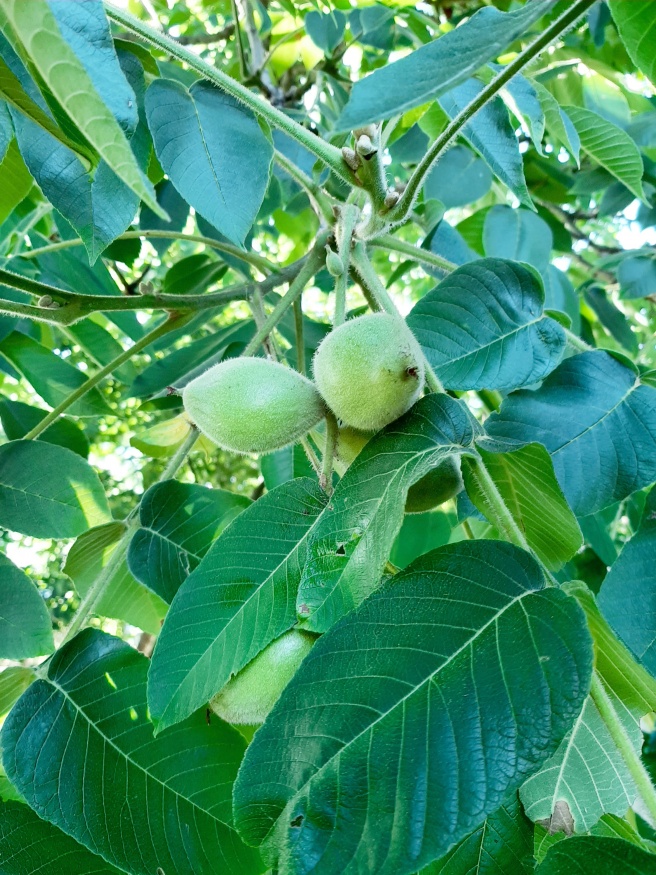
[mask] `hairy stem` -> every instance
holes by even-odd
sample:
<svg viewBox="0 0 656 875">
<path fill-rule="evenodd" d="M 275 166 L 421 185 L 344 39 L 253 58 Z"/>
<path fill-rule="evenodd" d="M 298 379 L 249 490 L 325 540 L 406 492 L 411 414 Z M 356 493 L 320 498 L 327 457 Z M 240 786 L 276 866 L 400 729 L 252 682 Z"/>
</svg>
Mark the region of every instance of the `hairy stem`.
<svg viewBox="0 0 656 875">
<path fill-rule="evenodd" d="M 243 354 L 247 356 L 253 355 L 261 344 L 265 341 L 288 309 L 301 295 L 305 287 L 310 280 L 319 270 L 323 262 L 323 248 L 327 234 L 323 234 L 320 238 L 286 293 L 277 303 L 246 347 Z"/>
<path fill-rule="evenodd" d="M 285 132 L 319 158 L 338 176 L 350 185 L 355 183 L 354 175 L 345 163 L 339 149 L 323 140 L 240 83 L 201 59 L 193 52 L 178 43 L 170 37 L 152 28 L 123 10 L 105 3 L 106 12 L 109 18 L 176 59 L 184 62 L 193 70 L 244 104 L 275 127 Z"/>
<path fill-rule="evenodd" d="M 301 374 L 306 375 L 305 349 L 304 340 L 304 329 L 302 303 L 301 298 L 297 298 L 293 303 L 295 331 L 295 338 L 297 361 L 297 369 Z"/>
<path fill-rule="evenodd" d="M 640 796 L 650 816 L 652 823 L 656 823 L 656 790 L 638 754 L 635 750 L 623 726 L 601 679 L 595 671 L 593 674 L 590 694 L 604 722 L 634 781 Z"/>
<path fill-rule="evenodd" d="M 320 478 L 320 486 L 328 495 L 332 494 L 332 478 L 333 462 L 337 444 L 339 430 L 337 420 L 332 412 L 328 411 L 325 418 L 326 422 L 326 436 Z"/>
<path fill-rule="evenodd" d="M 595 0 L 577 0 L 573 4 L 492 80 L 447 126 L 434 142 L 415 169 L 399 202 L 386 216 L 390 223 L 395 224 L 402 222 L 408 217 L 433 165 L 472 117 L 491 100 L 496 96 L 503 86 L 565 31 L 592 6 Z"/>
<path fill-rule="evenodd" d="M 229 243 L 218 241 L 206 236 L 165 230 L 145 230 L 129 231 L 118 236 L 115 240 L 148 239 L 166 239 L 187 241 L 201 244 L 233 256 L 255 267 L 266 275 L 277 270 L 278 266 L 257 254 L 245 251 Z M 78 238 L 61 241 L 19 253 L 21 258 L 34 258 L 40 255 L 83 245 L 83 241 Z"/>
<path fill-rule="evenodd" d="M 133 345 L 91 376 L 68 396 L 39 422 L 35 427 L 24 436 L 25 440 L 35 439 L 42 433 L 78 400 L 119 367 L 156 340 L 181 324 L 181 319 L 189 319 L 189 316 L 185 317 L 175 314 L 137 341 Z"/>
<path fill-rule="evenodd" d="M 126 530 L 112 553 L 108 562 L 93 583 L 81 601 L 74 617 L 67 629 L 62 644 L 71 639 L 83 626 L 94 613 L 109 583 L 125 558 L 132 538 L 139 524 L 136 508 L 126 526 Z M 185 460 L 200 435 L 198 429 L 194 426 L 190 426 L 189 434 L 173 456 L 159 479 L 159 482 L 173 478 Z"/>
<path fill-rule="evenodd" d="M 399 239 L 391 235 L 383 235 L 368 242 L 370 246 L 398 252 L 408 256 L 409 258 L 417 263 L 426 265 L 437 268 L 447 273 L 457 269 L 457 265 L 428 250 L 423 249 L 415 245 Z"/>
<path fill-rule="evenodd" d="M 353 251 L 352 263 L 362 285 L 382 310 L 396 317 L 403 326 L 404 330 L 409 331 L 407 325 L 374 269 L 372 264 L 368 257 L 363 243 L 357 243 Z M 425 376 L 426 384 L 432 392 L 443 392 L 444 390 L 440 381 L 424 354 Z"/>
</svg>

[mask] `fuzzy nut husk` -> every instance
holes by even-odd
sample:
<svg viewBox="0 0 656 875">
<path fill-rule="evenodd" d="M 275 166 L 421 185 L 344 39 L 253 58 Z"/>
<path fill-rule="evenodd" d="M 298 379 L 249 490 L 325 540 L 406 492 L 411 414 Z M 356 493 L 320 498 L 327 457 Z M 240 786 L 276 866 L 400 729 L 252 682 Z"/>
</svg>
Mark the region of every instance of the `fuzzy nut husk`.
<svg viewBox="0 0 656 875">
<path fill-rule="evenodd" d="M 376 313 L 349 320 L 327 335 L 319 347 L 314 359 L 315 381 L 325 401 L 336 416 L 346 425 L 362 431 L 377 431 L 406 412 L 419 397 L 424 383 L 424 362 L 421 349 L 411 332 L 392 315 L 385 313 Z"/>
<path fill-rule="evenodd" d="M 283 691 L 316 641 L 316 637 L 300 630 L 291 629 L 271 643 L 229 681 L 226 685 L 210 702 L 210 707 L 222 719 L 232 724 L 255 725 L 263 723 Z"/>
<path fill-rule="evenodd" d="M 405 512 L 410 514 L 427 512 L 459 494 L 464 486 L 461 474 L 459 458 L 454 455 L 450 456 L 409 488 L 406 503 Z"/>
<path fill-rule="evenodd" d="M 267 453 L 284 447 L 296 441 L 316 425 L 325 414 L 325 407 L 314 384 L 299 373 L 278 363 L 261 358 L 242 357 L 228 360 L 216 365 L 189 383 L 184 389 L 182 394 L 185 411 L 203 434 L 222 448 L 238 453 Z"/>
</svg>

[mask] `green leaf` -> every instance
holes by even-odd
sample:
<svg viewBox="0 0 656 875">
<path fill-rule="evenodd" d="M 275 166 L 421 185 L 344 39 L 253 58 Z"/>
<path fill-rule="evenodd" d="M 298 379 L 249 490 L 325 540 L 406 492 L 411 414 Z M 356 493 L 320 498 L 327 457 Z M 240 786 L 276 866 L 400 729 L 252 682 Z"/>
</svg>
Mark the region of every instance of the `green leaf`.
<svg viewBox="0 0 656 875">
<path fill-rule="evenodd" d="M 522 155 L 504 103 L 500 97 L 496 97 L 481 108 L 463 127 L 461 135 L 482 157 L 496 176 L 516 195 L 520 202 L 532 209 L 533 203 L 525 181 Z M 473 79 L 467 81 L 440 97 L 439 102 L 442 108 L 452 120 L 484 89 L 483 84 Z"/>
<path fill-rule="evenodd" d="M 0 718 L 5 716 L 17 700 L 36 678 L 34 669 L 21 666 L 9 666 L 0 673 Z"/>
<path fill-rule="evenodd" d="M 578 167 L 580 164 L 580 137 L 571 119 L 555 98 L 540 82 L 532 81 L 545 116 L 546 128 L 552 137 L 564 147 L 572 155 Z"/>
<path fill-rule="evenodd" d="M 453 528 L 457 523 L 454 513 L 446 513 L 441 510 L 433 510 L 429 512 L 418 514 L 408 514 L 404 518 L 390 554 L 390 563 L 403 569 L 421 555 L 431 550 L 444 545 L 449 542 Z"/>
<path fill-rule="evenodd" d="M 33 180 L 22 158 L 15 140 L 12 140 L 5 155 L 0 164 L 0 222 L 4 221 L 21 201 L 26 197 L 33 185 Z"/>
<path fill-rule="evenodd" d="M 149 676 L 149 705 L 152 718 L 159 731 L 183 719 L 214 696 L 235 673 L 245 666 L 269 643 L 293 626 L 296 620 L 295 602 L 297 586 L 306 557 L 308 533 L 325 505 L 325 496 L 314 481 L 298 478 L 268 493 L 239 515 L 213 544 L 198 566 L 180 587 L 173 601 L 153 655 Z"/>
<path fill-rule="evenodd" d="M 247 497 L 218 489 L 211 489 L 174 480 L 160 481 L 145 492 L 139 507 L 141 528 L 136 531 L 131 541 L 127 558 L 129 568 L 135 578 L 161 597 L 165 602 L 170 603 L 183 582 L 199 563 L 211 544 L 231 521 L 252 502 Z"/>
<path fill-rule="evenodd" d="M 637 255 L 623 259 L 618 267 L 617 277 L 621 287 L 621 296 L 626 299 L 645 297 L 656 294 L 656 260 L 648 256 L 641 256 Z"/>
<path fill-rule="evenodd" d="M 637 197 L 643 201 L 648 202 L 642 186 L 642 178 L 644 171 L 642 158 L 637 147 L 629 135 L 620 128 L 590 110 L 576 106 L 566 106 L 565 110 L 573 123 L 580 138 L 582 150 L 598 164 L 619 180 Z"/>
<path fill-rule="evenodd" d="M 67 332 L 78 344 L 91 361 L 102 367 L 108 364 L 124 352 L 123 345 L 111 335 L 108 330 L 92 319 L 85 319 L 67 327 Z M 126 362 L 120 367 L 115 369 L 112 373 L 113 378 L 121 381 L 126 384 L 131 384 L 136 377 L 137 372 L 133 362 Z"/>
<path fill-rule="evenodd" d="M 629 3 L 618 0 L 609 0 L 609 5 L 612 15 L 621 37 L 630 57 L 652 83 L 656 83 L 656 55 L 653 50 L 656 40 L 656 23 L 653 6 L 650 0 L 633 0 Z"/>
<path fill-rule="evenodd" d="M 0 96 L 17 109 L 24 115 L 68 148 L 75 152 L 83 163 L 90 167 L 93 156 L 93 151 L 80 145 L 68 137 L 46 112 L 30 96 L 24 89 L 19 79 L 4 60 L 0 57 Z"/>
<path fill-rule="evenodd" d="M 656 625 L 654 621 L 654 558 L 656 554 L 656 490 L 651 489 L 639 530 L 626 544 L 603 582 L 599 595 L 599 607 L 609 624 L 632 653 L 652 675 L 656 676 Z"/>
<path fill-rule="evenodd" d="M 305 628 L 317 632 L 324 632 L 343 616 L 362 602 L 378 586 L 395 539 L 401 528 L 408 488 L 452 454 L 472 453 L 474 439 L 478 432 L 478 425 L 465 406 L 445 394 L 430 394 L 419 400 L 409 412 L 372 438 L 350 466 L 333 493 L 329 505 L 312 531 L 297 597 L 297 612 Z"/>
<path fill-rule="evenodd" d="M 584 289 L 584 299 L 597 316 L 604 327 L 631 355 L 637 356 L 639 351 L 638 336 L 632 331 L 631 324 L 624 313 L 609 298 L 604 288 L 597 284 L 593 284 Z"/>
<path fill-rule="evenodd" d="M 41 421 L 47 415 L 47 411 L 24 403 L 4 398 L 0 403 L 0 418 L 6 437 L 11 441 L 22 438 Z M 69 449 L 86 459 L 89 453 L 89 443 L 83 431 L 70 418 L 60 417 L 39 435 L 38 439 Z"/>
<path fill-rule="evenodd" d="M 52 824 L 40 819 L 27 805 L 16 802 L 0 803 L 0 864 L 4 875 L 24 875 L 37 872 L 41 875 L 61 875 L 64 865 L 66 875 L 119 875 L 120 871 L 89 851 Z"/>
<path fill-rule="evenodd" d="M 197 875 L 214 875 L 218 870 L 236 875 L 256 875 L 264 870 L 256 852 L 241 843 L 232 825 L 231 788 L 245 745 L 239 733 L 215 717 L 208 726 L 203 713 L 197 713 L 161 738 L 154 740 L 146 704 L 146 676 L 148 660 L 124 642 L 96 630 L 86 629 L 57 652 L 48 664 L 45 675 L 27 690 L 5 721 L 1 737 L 5 771 L 37 814 L 116 866 L 135 875 L 154 875 L 158 868 L 167 873 L 190 871 Z"/>
<path fill-rule="evenodd" d="M 498 441 L 500 450 L 535 442 L 542 443 L 551 454 L 557 478 L 570 506 L 578 517 L 591 514 L 656 481 L 656 389 L 642 383 L 634 370 L 600 349 L 567 358 L 547 379 L 538 390 L 521 390 L 507 397 L 499 411 L 488 418 L 486 425 L 488 435 Z"/>
<path fill-rule="evenodd" d="M 487 470 L 512 516 L 540 560 L 551 570 L 558 570 L 575 554 L 582 544 L 582 535 L 576 519 L 566 502 L 555 476 L 552 461 L 546 449 L 540 444 L 533 443 L 509 453 L 486 452 L 480 444 L 478 449 Z M 486 516 L 489 508 L 485 492 L 476 476 L 476 468 L 463 460 L 463 473 L 468 494 L 479 511 Z"/>
<path fill-rule="evenodd" d="M 137 582 L 128 570 L 127 563 L 124 559 L 108 582 L 94 611 L 99 615 L 122 620 L 154 635 L 158 634 L 168 606 L 160 597 Z M 127 528 L 123 522 L 112 522 L 90 529 L 78 538 L 69 551 L 63 571 L 71 578 L 79 595 L 83 598 L 108 562 Z"/>
<path fill-rule="evenodd" d="M 543 155 L 542 142 L 546 123 L 544 111 L 533 82 L 520 74 L 515 74 L 501 91 L 500 95 L 510 110 L 520 123 L 524 131 L 531 137 L 534 147 L 539 154 Z M 495 71 L 497 72 L 503 68 L 494 66 Z"/>
<path fill-rule="evenodd" d="M 28 7 L 19 0 L 1 0 L 0 13 L 10 24 L 30 62 L 38 72 L 54 98 L 100 156 L 121 180 L 156 212 L 161 213 L 152 186 L 139 167 L 122 128 L 103 99 L 76 53 L 64 38 L 57 21 L 46 0 L 31 0 Z"/>
<path fill-rule="evenodd" d="M 552 0 L 538 0 L 513 13 L 502 13 L 494 8 L 482 9 L 460 26 L 398 61 L 387 65 L 354 84 L 348 101 L 337 123 L 337 128 L 344 131 L 382 120 L 420 106 L 442 95 L 472 76 L 479 68 L 505 51 L 510 42 L 516 39 L 553 6 Z"/>
<path fill-rule="evenodd" d="M 248 842 L 264 844 L 269 862 L 288 875 L 307 871 L 306 861 L 311 858 L 313 875 L 347 871 L 370 871 L 382 875 L 411 873 L 444 854 L 503 804 L 508 794 L 553 752 L 581 710 L 590 680 L 593 651 L 579 604 L 555 588 L 546 589 L 539 565 L 526 553 L 502 541 L 472 541 L 450 545 L 423 556 L 331 629 L 317 643 L 250 744 L 234 789 L 235 824 Z"/>
<path fill-rule="evenodd" d="M 70 394 L 87 380 L 87 376 L 71 364 L 27 335 L 14 331 L 0 342 L 0 352 L 23 376 L 46 403 L 54 407 L 67 398 Z M 94 387 L 68 409 L 70 414 L 77 416 L 97 416 L 109 414 L 111 410 L 98 389 Z"/>
<path fill-rule="evenodd" d="M 68 538 L 77 536 L 91 527 L 107 521 L 111 517 L 102 485 L 94 470 L 76 454 L 64 448 L 44 442 L 17 440 L 0 446 L 0 525 L 14 531 L 40 538 Z"/>
<path fill-rule="evenodd" d="M 261 456 L 260 463 L 262 474 L 267 490 L 270 491 L 288 481 L 297 478 L 314 476 L 314 471 L 301 445 L 297 444 L 267 455 Z"/>
<path fill-rule="evenodd" d="M 492 184 L 492 175 L 485 162 L 469 149 L 461 145 L 457 145 L 445 153 L 431 171 L 425 183 L 424 192 L 425 199 L 438 199 L 447 209 L 468 204 L 484 196 L 489 190 Z"/>
<path fill-rule="evenodd" d="M 462 265 L 417 303 L 407 318 L 407 323 L 417 338 L 433 368 L 447 389 L 510 389 L 540 381 L 555 368 L 565 348 L 565 334 L 561 327 L 543 312 L 544 293 L 538 278 L 530 269 L 515 263 L 489 258 Z"/>
<path fill-rule="evenodd" d="M 487 817 L 480 827 L 440 859 L 428 865 L 417 875 L 531 875 L 534 871 L 533 848 L 533 826 L 523 813 L 517 794 L 513 793 L 507 802 L 496 811 Z"/>
<path fill-rule="evenodd" d="M 188 89 L 180 83 L 167 79 L 153 81 L 146 94 L 146 111 L 158 158 L 163 168 L 181 195 L 202 216 L 234 243 L 242 246 L 261 206 L 268 183 L 273 148 L 252 113 L 231 97 L 206 82 L 196 82 Z"/>
<path fill-rule="evenodd" d="M 533 212 L 523 209 L 513 209 L 504 205 L 496 205 L 489 210 L 485 219 L 483 238 L 486 256 L 523 262 L 533 265 L 543 276 L 547 273 L 553 242 L 552 232 L 547 223 Z"/>
<path fill-rule="evenodd" d="M 54 646 L 50 617 L 44 601 L 33 582 L 3 554 L 0 552 L 0 658 L 17 660 L 44 655 L 53 652 Z"/>
<path fill-rule="evenodd" d="M 633 844 L 619 839 L 602 837 L 580 836 L 559 842 L 550 849 L 544 861 L 536 871 L 536 875 L 571 875 L 596 872 L 606 875 L 656 875 L 656 857 Z"/>
<path fill-rule="evenodd" d="M 189 205 L 179 194 L 170 180 L 164 179 L 156 187 L 158 201 L 169 216 L 171 221 L 166 221 L 155 214 L 146 206 L 142 207 L 139 220 L 139 228 L 146 230 L 182 231 L 189 215 Z M 160 257 L 164 254 L 173 242 L 173 239 L 160 239 L 154 238 L 149 241 Z"/>
</svg>

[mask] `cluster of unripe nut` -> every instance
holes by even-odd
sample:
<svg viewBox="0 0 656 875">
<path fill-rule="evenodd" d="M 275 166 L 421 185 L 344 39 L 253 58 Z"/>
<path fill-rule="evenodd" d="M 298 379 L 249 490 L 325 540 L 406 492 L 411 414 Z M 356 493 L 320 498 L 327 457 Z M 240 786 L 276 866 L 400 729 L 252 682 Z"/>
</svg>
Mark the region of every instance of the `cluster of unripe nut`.
<svg viewBox="0 0 656 875">
<path fill-rule="evenodd" d="M 320 422 L 329 408 L 340 423 L 335 456 L 342 473 L 376 432 L 405 413 L 418 399 L 425 383 L 424 357 L 416 339 L 400 319 L 384 312 L 352 318 L 329 333 L 318 348 L 314 358 L 314 382 L 281 364 L 263 358 L 243 357 L 221 362 L 190 382 L 183 390 L 183 402 L 187 414 L 205 436 L 223 448 L 238 453 L 268 453 L 298 441 Z M 223 719 L 235 724 L 260 725 L 313 645 L 316 636 L 292 628 L 267 646 L 212 699 L 209 706 Z M 457 457 L 450 457 L 409 489 L 406 513 L 422 513 L 455 496 L 463 488 Z"/>
</svg>

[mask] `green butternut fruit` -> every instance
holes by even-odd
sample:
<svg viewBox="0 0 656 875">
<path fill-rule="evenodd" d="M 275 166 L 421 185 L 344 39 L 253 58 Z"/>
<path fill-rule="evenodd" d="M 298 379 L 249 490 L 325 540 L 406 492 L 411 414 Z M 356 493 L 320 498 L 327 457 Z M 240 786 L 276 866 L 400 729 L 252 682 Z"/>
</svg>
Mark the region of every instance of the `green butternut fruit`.
<svg viewBox="0 0 656 875">
<path fill-rule="evenodd" d="M 228 360 L 216 365 L 189 383 L 183 390 L 183 401 L 186 413 L 204 435 L 224 449 L 239 453 L 267 453 L 287 446 L 306 434 L 326 414 L 323 402 L 313 383 L 297 372 L 280 364 L 261 358 L 242 357 Z"/>
<path fill-rule="evenodd" d="M 419 345 L 409 330 L 402 325 L 398 319 L 388 313 L 376 313 L 349 320 L 327 335 L 317 350 L 314 360 L 314 374 L 317 385 L 325 401 L 335 414 L 346 426 L 365 431 L 377 431 L 405 413 L 418 399 L 424 384 L 424 361 Z"/>
<path fill-rule="evenodd" d="M 458 456 L 451 456 L 410 487 L 406 502 L 405 513 L 423 513 L 435 507 L 456 496 L 463 489 L 463 484 Z"/>
<path fill-rule="evenodd" d="M 347 467 L 349 466 L 368 442 L 373 436 L 374 432 L 361 431 L 347 426 L 339 429 L 336 451 L 337 458 Z"/>
<path fill-rule="evenodd" d="M 251 725 L 262 724 L 285 688 L 316 641 L 316 636 L 292 628 L 271 643 L 229 681 L 226 685 L 210 702 L 210 706 L 217 715 L 229 723 Z"/>
</svg>

